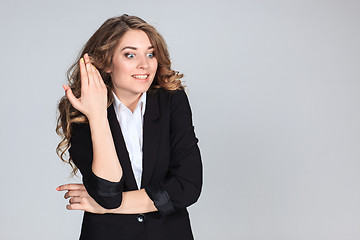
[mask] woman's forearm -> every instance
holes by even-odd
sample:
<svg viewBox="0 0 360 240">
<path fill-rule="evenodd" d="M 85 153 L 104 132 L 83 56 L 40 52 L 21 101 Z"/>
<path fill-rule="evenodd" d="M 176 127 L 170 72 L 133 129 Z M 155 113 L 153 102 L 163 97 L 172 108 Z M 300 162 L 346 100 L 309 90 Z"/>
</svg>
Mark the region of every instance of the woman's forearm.
<svg viewBox="0 0 360 240">
<path fill-rule="evenodd" d="M 113 182 L 119 182 L 122 176 L 122 169 L 118 159 L 114 144 L 113 139 L 110 128 L 107 118 L 106 114 L 92 119 L 89 119 L 89 123 L 91 131 L 91 135 L 93 147 L 93 158 L 92 169 L 93 173 L 99 177 L 107 180 Z"/>
<path fill-rule="evenodd" d="M 157 211 L 157 209 L 154 204 L 152 200 L 150 199 L 145 190 L 146 189 L 141 189 L 139 190 L 130 191 L 126 192 L 123 192 L 123 196 L 121 205 L 119 208 L 107 210 L 107 213 L 124 214 L 134 214 L 152 212 Z"/>
</svg>

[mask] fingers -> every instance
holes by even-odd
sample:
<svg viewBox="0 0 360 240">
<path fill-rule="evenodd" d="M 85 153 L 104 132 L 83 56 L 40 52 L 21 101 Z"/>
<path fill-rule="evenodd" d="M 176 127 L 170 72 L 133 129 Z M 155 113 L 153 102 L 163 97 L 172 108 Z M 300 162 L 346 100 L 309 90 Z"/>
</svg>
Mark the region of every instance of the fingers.
<svg viewBox="0 0 360 240">
<path fill-rule="evenodd" d="M 94 75 L 99 87 L 106 88 L 104 81 L 102 78 L 100 73 L 98 69 L 97 71 L 97 69 L 94 65 L 93 69 Z"/>
<path fill-rule="evenodd" d="M 82 210 L 86 211 L 90 209 L 91 207 L 91 205 L 89 203 L 88 198 L 84 197 L 73 197 L 69 199 L 69 204 L 65 207 L 69 210 Z"/>
<path fill-rule="evenodd" d="M 95 82 L 94 73 L 94 66 L 92 65 L 89 57 L 88 54 L 85 54 L 84 57 L 86 68 L 88 80 L 88 84 L 90 88 L 92 85 L 97 86 L 98 84 L 96 80 Z"/>
<path fill-rule="evenodd" d="M 87 89 L 87 88 L 89 84 L 88 76 L 85 63 L 84 58 L 81 58 L 79 61 L 80 74 L 81 82 L 81 89 L 82 91 L 86 89 Z"/>
<path fill-rule="evenodd" d="M 81 111 L 80 109 L 81 107 L 80 100 L 76 98 L 72 92 L 71 88 L 67 85 L 63 85 L 63 87 L 65 91 L 67 97 L 70 102 L 74 108 L 79 109 L 77 110 Z"/>
<path fill-rule="evenodd" d="M 84 210 L 85 212 L 84 206 L 81 204 L 69 204 L 71 205 L 66 205 L 66 208 L 69 210 Z"/>
<path fill-rule="evenodd" d="M 86 190 L 69 190 L 69 191 L 65 193 L 64 198 L 66 199 L 70 197 L 87 197 L 88 195 Z"/>
<path fill-rule="evenodd" d="M 105 112 L 107 105 L 107 89 L 105 83 L 104 83 L 98 70 L 92 64 L 88 54 L 84 54 L 84 57 L 79 60 L 80 76 L 81 86 L 81 90 L 80 97 L 76 98 L 72 91 L 70 87 L 66 85 L 63 86 L 67 97 L 73 107 L 84 114 L 88 118 L 92 115 Z"/>
<path fill-rule="evenodd" d="M 89 82 L 89 86 L 94 86 L 98 88 L 102 87 L 101 82 L 103 82 L 103 81 L 100 74 L 99 74 L 97 69 L 95 67 L 91 62 L 90 58 L 89 58 L 88 54 L 85 54 L 84 57 L 87 71 Z"/>
<path fill-rule="evenodd" d="M 70 183 L 72 184 L 67 184 L 61 185 L 55 189 L 58 191 L 67 191 L 63 198 L 68 199 L 69 197 L 69 204 L 65 207 L 69 210 L 79 210 L 88 211 L 91 207 L 91 205 L 89 205 L 89 198 L 91 198 L 88 194 L 83 184 L 79 183 Z"/>
<path fill-rule="evenodd" d="M 92 64 L 89 56 L 86 52 L 83 57 L 79 61 L 80 72 L 81 80 L 81 85 L 82 93 L 90 86 L 94 86 L 99 87 L 106 88 L 105 84 L 101 76 L 101 75 L 94 65 Z"/>
<path fill-rule="evenodd" d="M 97 68 L 93 65 L 88 54 L 85 54 L 84 57 L 87 72 L 89 81 L 89 85 L 90 85 L 94 84 L 94 86 L 99 87 L 106 88 L 105 84 L 102 78 L 100 73 Z"/>
<path fill-rule="evenodd" d="M 77 183 L 73 183 L 71 184 L 67 184 L 61 185 L 55 190 L 59 191 L 74 190 L 85 190 L 85 188 L 83 184 Z"/>
<path fill-rule="evenodd" d="M 73 197 L 69 199 L 69 203 L 72 204 L 81 204 L 82 203 L 82 199 L 84 198 L 81 197 Z"/>
</svg>

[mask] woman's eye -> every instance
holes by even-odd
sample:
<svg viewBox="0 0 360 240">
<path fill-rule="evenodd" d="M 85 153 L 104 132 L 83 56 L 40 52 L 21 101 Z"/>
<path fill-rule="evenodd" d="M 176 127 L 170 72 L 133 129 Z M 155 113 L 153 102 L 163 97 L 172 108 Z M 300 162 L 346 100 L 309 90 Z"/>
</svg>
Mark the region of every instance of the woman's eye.
<svg viewBox="0 0 360 240">
<path fill-rule="evenodd" d="M 154 57 L 154 53 L 148 53 L 147 56 L 149 58 L 153 58 Z"/>
<path fill-rule="evenodd" d="M 135 57 L 135 54 L 127 53 L 124 55 L 128 58 L 130 58 L 130 59 Z"/>
</svg>

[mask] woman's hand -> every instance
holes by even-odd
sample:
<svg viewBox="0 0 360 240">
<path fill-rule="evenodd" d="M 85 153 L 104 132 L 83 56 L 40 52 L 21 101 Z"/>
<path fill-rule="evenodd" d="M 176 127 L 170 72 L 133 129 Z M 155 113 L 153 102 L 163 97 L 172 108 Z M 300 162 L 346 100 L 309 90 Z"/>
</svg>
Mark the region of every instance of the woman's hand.
<svg viewBox="0 0 360 240">
<path fill-rule="evenodd" d="M 67 191 L 64 196 L 65 200 L 69 198 L 69 204 L 65 207 L 69 210 L 81 210 L 89 212 L 98 214 L 102 214 L 107 213 L 107 209 L 104 208 L 99 205 L 88 193 L 83 184 L 77 184 L 73 183 L 75 184 L 67 184 L 59 186 L 56 190 L 59 191 Z"/>
<path fill-rule="evenodd" d="M 72 106 L 84 114 L 90 121 L 93 117 L 102 116 L 107 116 L 107 89 L 101 76 L 99 72 L 91 63 L 88 54 L 85 54 L 79 61 L 81 80 L 81 97 L 77 98 L 73 95 L 72 91 L 68 85 L 63 86 L 67 96 Z"/>
</svg>

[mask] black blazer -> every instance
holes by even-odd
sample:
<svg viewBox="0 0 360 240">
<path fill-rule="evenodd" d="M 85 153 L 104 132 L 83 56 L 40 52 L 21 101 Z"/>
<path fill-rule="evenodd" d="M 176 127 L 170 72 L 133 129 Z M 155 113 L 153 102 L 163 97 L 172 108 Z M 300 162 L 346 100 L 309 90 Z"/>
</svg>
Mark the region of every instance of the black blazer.
<svg viewBox="0 0 360 240">
<path fill-rule="evenodd" d="M 140 214 L 96 214 L 85 212 L 84 215 L 80 239 L 92 240 L 131 239 L 147 239 L 182 240 L 193 239 L 188 213 L 186 207 L 196 202 L 200 195 L 202 184 L 202 166 L 200 154 L 197 144 L 198 140 L 195 136 L 191 111 L 187 96 L 183 90 L 168 91 L 162 89 L 157 92 L 147 94 L 146 106 L 143 129 L 143 171 L 141 184 L 159 211 L 150 213 Z M 89 124 L 73 124 L 72 131 L 71 146 L 69 150 L 71 157 L 83 176 L 83 182 L 89 194 L 102 206 L 109 209 L 120 207 L 123 191 L 138 190 L 128 153 L 114 109 L 112 104 L 108 109 L 108 118 L 117 154 L 123 170 L 123 176 L 120 182 L 111 182 L 96 176 L 92 171 L 92 144 Z"/>
</svg>

